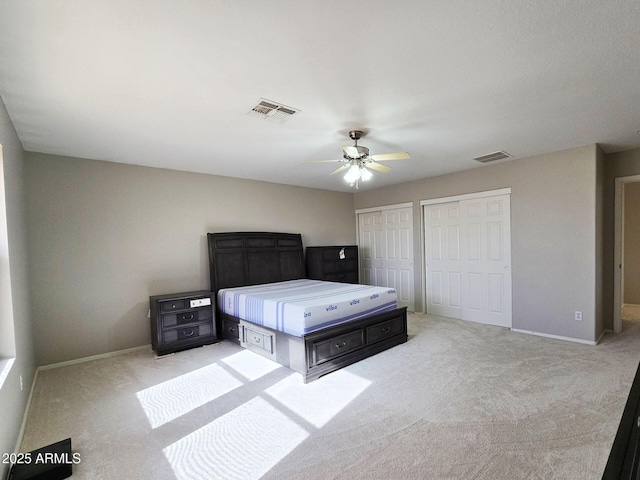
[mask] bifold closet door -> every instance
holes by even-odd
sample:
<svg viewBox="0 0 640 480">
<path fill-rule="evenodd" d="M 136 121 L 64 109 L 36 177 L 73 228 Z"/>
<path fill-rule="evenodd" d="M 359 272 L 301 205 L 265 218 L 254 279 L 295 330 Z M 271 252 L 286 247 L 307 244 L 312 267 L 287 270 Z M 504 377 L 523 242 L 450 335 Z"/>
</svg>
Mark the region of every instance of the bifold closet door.
<svg viewBox="0 0 640 480">
<path fill-rule="evenodd" d="M 425 206 L 425 231 L 427 274 L 427 313 L 452 318 L 461 318 L 462 311 L 461 284 L 463 275 L 460 249 L 461 241 L 460 207 L 459 202 L 451 202 Z"/>
<path fill-rule="evenodd" d="M 384 279 L 383 257 L 382 253 L 384 249 L 383 239 L 382 212 L 377 211 L 358 214 L 359 226 L 359 253 L 361 273 L 360 278 L 361 283 L 367 285 L 374 285 L 381 286 Z"/>
<path fill-rule="evenodd" d="M 426 205 L 424 211 L 426 263 L 426 281 L 427 313 L 496 325 L 511 327 L 510 195 L 505 194 L 437 204 Z"/>
<path fill-rule="evenodd" d="M 398 295 L 398 305 L 408 307 L 409 311 L 415 311 L 413 271 L 413 249 L 412 208 L 385 209 L 381 211 L 358 213 L 359 229 L 359 238 L 361 269 L 361 283 L 395 288 Z"/>
<path fill-rule="evenodd" d="M 461 221 L 463 228 L 461 247 L 464 268 L 462 288 L 462 319 L 506 327 L 512 327 L 512 317 L 510 222 L 510 195 L 499 196 L 460 201 Z"/>
</svg>

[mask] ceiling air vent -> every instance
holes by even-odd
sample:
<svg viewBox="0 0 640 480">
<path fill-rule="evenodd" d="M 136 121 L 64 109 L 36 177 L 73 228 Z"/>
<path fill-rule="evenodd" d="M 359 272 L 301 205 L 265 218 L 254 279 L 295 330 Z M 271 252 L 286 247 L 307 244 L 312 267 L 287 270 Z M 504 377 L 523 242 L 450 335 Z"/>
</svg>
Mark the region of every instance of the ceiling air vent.
<svg viewBox="0 0 640 480">
<path fill-rule="evenodd" d="M 300 111 L 298 110 L 269 100 L 261 99 L 262 100 L 247 113 L 248 115 L 278 123 L 283 123 L 294 115 Z"/>
<path fill-rule="evenodd" d="M 495 152 L 485 155 L 479 157 L 475 157 L 474 160 L 483 163 L 487 163 L 508 158 L 512 156 L 506 152 L 502 151 Z"/>
</svg>

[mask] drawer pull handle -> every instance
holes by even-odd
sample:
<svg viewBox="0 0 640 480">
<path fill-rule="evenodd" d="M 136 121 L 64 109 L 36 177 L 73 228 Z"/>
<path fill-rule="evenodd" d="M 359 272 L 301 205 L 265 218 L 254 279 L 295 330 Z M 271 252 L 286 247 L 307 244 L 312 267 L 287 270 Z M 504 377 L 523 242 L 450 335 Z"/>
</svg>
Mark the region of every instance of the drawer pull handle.
<svg viewBox="0 0 640 480">
<path fill-rule="evenodd" d="M 385 334 L 390 332 L 391 328 L 390 326 L 386 326 L 388 327 L 383 327 L 381 330 L 381 332 Z"/>
<path fill-rule="evenodd" d="M 172 308 L 175 309 L 176 308 L 176 304 L 172 304 Z"/>
<path fill-rule="evenodd" d="M 183 315 L 183 320 L 192 320 L 194 318 L 194 314 L 193 313 L 188 317 L 185 315 Z"/>
<path fill-rule="evenodd" d="M 343 347 L 346 346 L 346 341 L 343 341 L 341 345 L 337 343 L 336 344 L 336 348 L 338 348 L 338 349 Z"/>
<path fill-rule="evenodd" d="M 185 337 L 189 337 L 194 335 L 195 331 L 195 330 L 192 329 L 189 334 L 185 332 L 184 335 Z"/>
<path fill-rule="evenodd" d="M 259 337 L 255 337 L 254 335 L 254 342 L 256 343 L 260 343 L 261 339 Z"/>
<path fill-rule="evenodd" d="M 235 327 L 229 327 L 229 331 L 233 333 L 237 332 L 236 331 Z"/>
</svg>

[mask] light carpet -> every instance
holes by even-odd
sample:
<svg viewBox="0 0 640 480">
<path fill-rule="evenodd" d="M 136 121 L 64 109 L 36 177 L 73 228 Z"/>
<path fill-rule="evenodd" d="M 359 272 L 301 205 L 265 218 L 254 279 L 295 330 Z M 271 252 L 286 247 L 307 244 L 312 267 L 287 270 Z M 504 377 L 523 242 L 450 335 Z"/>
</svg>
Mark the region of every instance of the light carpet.
<svg viewBox="0 0 640 480">
<path fill-rule="evenodd" d="M 70 437 L 79 458 L 72 479 L 302 479 L 597 479 L 602 475 L 640 357 L 640 323 L 625 321 L 622 334 L 607 334 L 597 347 L 516 333 L 507 329 L 418 314 L 409 314 L 409 342 L 304 385 L 298 374 L 227 342 L 187 351 L 157 359 L 151 351 L 139 351 L 43 371 L 37 377 L 21 450 L 27 451 Z"/>
</svg>

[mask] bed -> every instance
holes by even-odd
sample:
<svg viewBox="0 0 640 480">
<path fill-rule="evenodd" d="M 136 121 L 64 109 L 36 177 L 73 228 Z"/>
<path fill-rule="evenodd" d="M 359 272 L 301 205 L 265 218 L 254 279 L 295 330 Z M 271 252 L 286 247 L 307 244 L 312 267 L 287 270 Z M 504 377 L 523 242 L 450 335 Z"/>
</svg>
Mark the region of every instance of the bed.
<svg viewBox="0 0 640 480">
<path fill-rule="evenodd" d="M 351 284 L 339 284 L 306 279 L 303 244 L 301 234 L 259 232 L 208 233 L 211 290 L 217 298 L 217 329 L 219 337 L 233 342 L 300 373 L 305 383 L 407 341 L 407 307 L 397 308 L 391 300 L 393 289 Z M 304 321 L 292 321 L 283 314 L 287 308 Z M 278 297 L 280 288 L 290 288 L 284 298 Z M 350 310 L 357 303 L 362 309 L 357 313 Z M 258 293 L 254 298 L 246 296 Z"/>
</svg>

